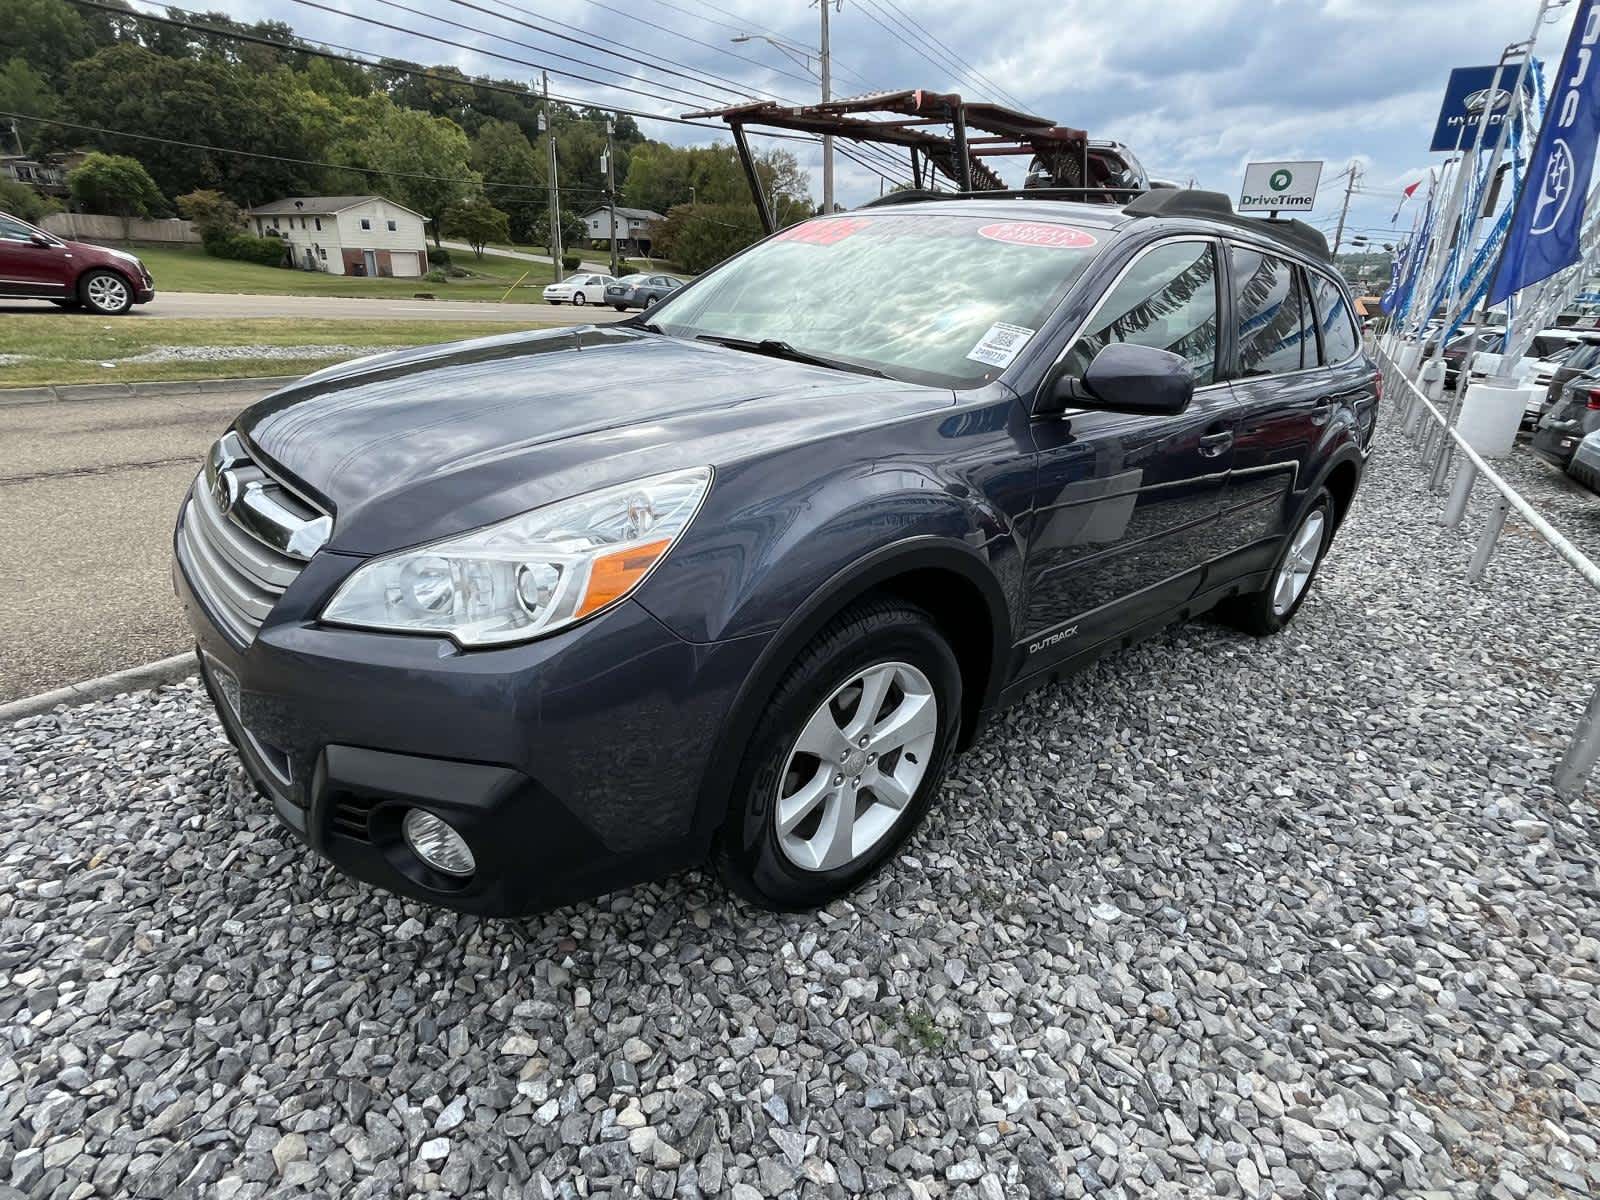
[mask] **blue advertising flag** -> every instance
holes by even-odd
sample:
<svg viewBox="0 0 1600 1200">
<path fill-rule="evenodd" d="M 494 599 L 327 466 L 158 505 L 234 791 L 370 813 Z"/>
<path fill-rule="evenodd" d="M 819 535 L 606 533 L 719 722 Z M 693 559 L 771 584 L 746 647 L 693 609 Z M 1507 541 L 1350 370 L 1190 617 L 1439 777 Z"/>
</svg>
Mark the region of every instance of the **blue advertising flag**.
<svg viewBox="0 0 1600 1200">
<path fill-rule="evenodd" d="M 1600 134 L 1600 63 L 1594 60 L 1600 37 L 1600 13 L 1594 0 L 1581 0 L 1524 183 L 1517 199 L 1510 232 L 1489 296 L 1491 306 L 1579 261 L 1582 220 Z"/>
</svg>

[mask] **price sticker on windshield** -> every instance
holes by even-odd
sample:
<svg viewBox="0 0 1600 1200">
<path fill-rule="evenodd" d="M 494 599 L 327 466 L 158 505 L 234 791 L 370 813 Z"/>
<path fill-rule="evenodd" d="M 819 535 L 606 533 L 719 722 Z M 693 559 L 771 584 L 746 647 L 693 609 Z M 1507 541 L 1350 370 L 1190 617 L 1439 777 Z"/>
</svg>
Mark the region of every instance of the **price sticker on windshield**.
<svg viewBox="0 0 1600 1200">
<path fill-rule="evenodd" d="M 1003 322 L 995 322 L 965 358 L 1003 369 L 1011 363 L 1033 335 L 1036 330 Z"/>
<path fill-rule="evenodd" d="M 989 240 L 1006 243 L 1057 249 L 1087 249 L 1097 245 L 1097 239 L 1086 231 L 1072 227 L 1046 222 L 1010 221 L 984 225 L 978 231 L 979 235 Z"/>
</svg>

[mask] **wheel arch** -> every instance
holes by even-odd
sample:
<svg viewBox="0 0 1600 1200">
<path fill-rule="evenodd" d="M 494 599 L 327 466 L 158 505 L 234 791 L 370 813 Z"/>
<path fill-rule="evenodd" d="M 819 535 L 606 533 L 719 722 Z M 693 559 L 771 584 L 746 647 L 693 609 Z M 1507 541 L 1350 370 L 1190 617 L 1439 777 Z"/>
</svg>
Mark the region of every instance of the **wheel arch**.
<svg viewBox="0 0 1600 1200">
<path fill-rule="evenodd" d="M 772 636 L 735 699 L 704 776 L 695 820 L 696 832 L 708 838 L 723 821 L 746 747 L 764 706 L 803 647 L 839 614 L 870 596 L 891 596 L 928 610 L 955 652 L 962 673 L 963 695 L 960 747 L 967 746 L 980 727 L 982 714 L 997 703 L 1010 644 L 1011 622 L 1005 595 L 988 564 L 969 545 L 935 536 L 916 536 L 883 548 L 844 568 L 811 594 Z"/>
</svg>

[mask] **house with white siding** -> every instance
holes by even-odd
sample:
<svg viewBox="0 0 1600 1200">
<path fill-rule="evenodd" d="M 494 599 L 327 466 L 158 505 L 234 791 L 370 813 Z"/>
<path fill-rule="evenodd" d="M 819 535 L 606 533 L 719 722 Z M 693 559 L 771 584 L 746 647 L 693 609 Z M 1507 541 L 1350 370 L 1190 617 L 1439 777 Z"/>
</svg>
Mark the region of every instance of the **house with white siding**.
<svg viewBox="0 0 1600 1200">
<path fill-rule="evenodd" d="M 251 230 L 259 236 L 279 236 L 287 242 L 296 268 L 348 275 L 419 277 L 427 271 L 425 217 L 382 196 L 293 196 L 251 208 L 248 213 Z"/>
<path fill-rule="evenodd" d="M 662 214 L 649 210 L 618 206 L 614 209 L 616 235 L 619 245 L 648 252 L 652 241 L 651 224 L 663 219 Z M 604 243 L 608 248 L 611 237 L 611 208 L 604 207 L 593 210 L 583 217 L 588 236 L 595 243 Z"/>
</svg>

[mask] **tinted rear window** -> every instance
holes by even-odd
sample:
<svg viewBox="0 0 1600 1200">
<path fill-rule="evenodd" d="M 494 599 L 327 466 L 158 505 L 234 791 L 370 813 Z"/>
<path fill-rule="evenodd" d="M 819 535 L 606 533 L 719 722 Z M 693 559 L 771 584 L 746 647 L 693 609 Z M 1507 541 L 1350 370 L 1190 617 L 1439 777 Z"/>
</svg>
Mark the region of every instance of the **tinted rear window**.
<svg viewBox="0 0 1600 1200">
<path fill-rule="evenodd" d="M 1330 364 L 1342 363 L 1354 356 L 1359 345 L 1348 302 L 1342 289 L 1326 277 L 1314 273 L 1310 276 L 1317 321 L 1321 331 L 1324 361 Z"/>
</svg>

